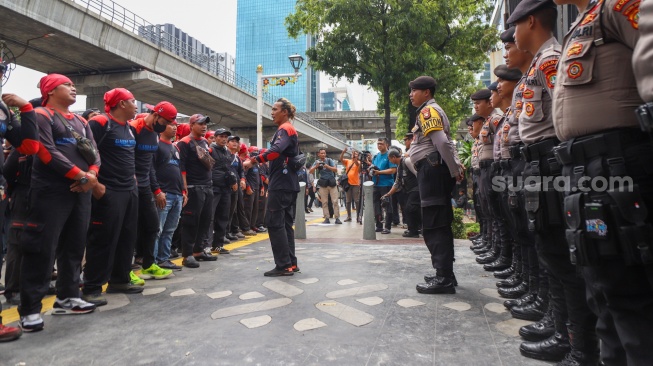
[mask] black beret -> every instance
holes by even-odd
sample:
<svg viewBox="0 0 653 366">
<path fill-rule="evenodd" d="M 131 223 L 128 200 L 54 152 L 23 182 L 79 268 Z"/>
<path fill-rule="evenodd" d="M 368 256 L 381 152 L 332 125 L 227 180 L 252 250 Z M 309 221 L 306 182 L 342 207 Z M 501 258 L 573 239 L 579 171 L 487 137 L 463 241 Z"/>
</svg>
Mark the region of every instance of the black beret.
<svg viewBox="0 0 653 366">
<path fill-rule="evenodd" d="M 500 38 L 503 43 L 515 43 L 514 35 L 515 31 L 515 26 L 511 26 L 510 28 L 501 33 Z"/>
<path fill-rule="evenodd" d="M 412 89 L 421 90 L 425 90 L 433 88 L 437 85 L 435 79 L 429 76 L 422 76 L 418 77 L 409 83 L 409 87 Z"/>
<path fill-rule="evenodd" d="M 497 91 L 498 83 L 498 82 L 494 81 L 496 82 L 492 82 L 488 87 L 488 90 L 493 91 Z"/>
<path fill-rule="evenodd" d="M 471 127 L 473 124 L 473 120 L 472 122 L 471 118 L 466 118 L 464 123 L 469 127 Z"/>
<path fill-rule="evenodd" d="M 481 89 L 471 95 L 470 98 L 473 100 L 482 100 L 489 99 L 491 96 L 491 91 L 488 89 Z"/>
<path fill-rule="evenodd" d="M 513 81 L 518 81 L 522 78 L 522 73 L 519 69 L 515 68 L 510 69 L 504 64 L 495 67 L 494 72 L 495 76 L 504 80 Z"/>
<path fill-rule="evenodd" d="M 475 121 L 479 120 L 485 121 L 486 118 L 481 116 L 477 114 L 475 114 L 471 116 L 470 119 L 473 122 L 477 122 Z"/>
<path fill-rule="evenodd" d="M 526 17 L 535 13 L 536 11 L 547 8 L 556 8 L 556 4 L 551 0 L 522 0 L 513 11 L 512 13 L 506 22 L 508 24 L 514 24 L 520 20 Z"/>
</svg>

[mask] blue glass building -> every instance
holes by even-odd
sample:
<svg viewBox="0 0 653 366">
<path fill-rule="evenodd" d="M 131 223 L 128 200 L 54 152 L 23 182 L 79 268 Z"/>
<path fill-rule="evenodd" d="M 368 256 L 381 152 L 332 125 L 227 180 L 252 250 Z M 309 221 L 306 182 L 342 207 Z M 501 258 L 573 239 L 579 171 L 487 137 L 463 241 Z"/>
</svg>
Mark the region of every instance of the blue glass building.
<svg viewBox="0 0 653 366">
<path fill-rule="evenodd" d="M 285 25 L 285 18 L 294 11 L 296 0 L 238 0 L 237 11 L 236 60 L 236 73 L 241 76 L 256 83 L 256 69 L 258 65 L 263 65 L 263 75 L 284 74 L 295 72 L 287 56 L 297 53 L 307 59 L 305 50 L 313 45 L 315 41 L 313 37 L 303 36 L 293 39 L 289 37 Z M 318 112 L 320 101 L 318 73 L 306 67 L 306 60 L 300 71 L 302 75 L 295 84 L 288 84 L 281 86 L 268 87 L 268 92 L 277 97 L 284 97 L 288 99 L 296 106 L 299 111 Z"/>
</svg>

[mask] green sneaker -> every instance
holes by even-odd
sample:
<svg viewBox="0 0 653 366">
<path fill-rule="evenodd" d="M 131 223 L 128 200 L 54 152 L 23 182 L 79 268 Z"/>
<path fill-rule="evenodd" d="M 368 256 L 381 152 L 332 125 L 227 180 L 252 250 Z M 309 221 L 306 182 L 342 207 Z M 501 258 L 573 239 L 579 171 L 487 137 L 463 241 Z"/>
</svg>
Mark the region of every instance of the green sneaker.
<svg viewBox="0 0 653 366">
<path fill-rule="evenodd" d="M 172 274 L 172 270 L 160 268 L 157 264 L 152 264 L 148 269 L 142 269 L 139 275 L 140 279 L 164 279 L 168 277 Z"/>
<path fill-rule="evenodd" d="M 143 286 L 145 285 L 145 281 L 138 276 L 132 271 L 130 271 L 130 283 L 133 285 Z"/>
</svg>

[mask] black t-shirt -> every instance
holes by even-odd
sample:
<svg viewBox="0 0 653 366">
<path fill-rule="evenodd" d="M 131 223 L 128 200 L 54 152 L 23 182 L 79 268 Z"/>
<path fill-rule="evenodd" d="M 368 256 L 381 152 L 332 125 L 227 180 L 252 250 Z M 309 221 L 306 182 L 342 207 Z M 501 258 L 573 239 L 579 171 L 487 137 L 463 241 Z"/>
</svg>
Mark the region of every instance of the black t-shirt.
<svg viewBox="0 0 653 366">
<path fill-rule="evenodd" d="M 215 164 L 212 170 L 212 177 L 213 187 L 222 189 L 228 187 L 227 175 L 231 173 L 231 166 L 233 159 L 233 154 L 225 147 L 221 147 L 216 144 L 211 144 L 211 156 L 216 160 Z M 220 190 L 214 191 L 216 192 Z"/>
<path fill-rule="evenodd" d="M 297 174 L 289 168 L 286 164 L 287 159 L 294 157 L 299 154 L 297 133 L 292 123 L 286 122 L 279 127 L 271 141 L 271 147 L 264 153 L 259 155 L 256 159 L 260 164 L 269 161 L 269 191 L 284 191 L 299 192 L 299 183 Z"/>
<path fill-rule="evenodd" d="M 160 190 L 166 193 L 182 194 L 183 186 L 183 181 L 180 169 L 180 155 L 176 146 L 169 142 L 160 140 L 154 158 L 154 163 L 157 180 Z"/>
<path fill-rule="evenodd" d="M 153 192 L 157 191 L 159 187 L 156 177 L 155 171 L 152 163 L 154 155 L 158 149 L 158 142 L 159 138 L 158 134 L 151 129 L 147 127 L 144 118 L 140 118 L 130 122 L 135 134 L 136 144 L 135 166 L 136 172 L 136 176 L 139 188 L 146 188 L 151 186 Z"/>
<path fill-rule="evenodd" d="M 96 141 L 102 162 L 98 177 L 99 182 L 103 184 L 108 188 L 117 191 L 128 191 L 134 189 L 136 184 L 135 173 L 135 154 L 136 142 L 132 127 L 127 123 L 123 124 L 107 117 L 106 115 L 99 115 L 92 118 L 89 122 L 95 141 Z"/>
<path fill-rule="evenodd" d="M 212 186 L 212 177 L 211 170 L 208 169 L 203 165 L 198 156 L 195 142 L 208 153 L 210 152 L 207 140 L 203 138 L 192 140 L 190 135 L 181 139 L 177 144 L 177 146 L 180 152 L 180 167 L 182 175 L 186 176 L 187 185 L 199 185 Z"/>
<path fill-rule="evenodd" d="M 261 182 L 259 165 L 253 165 L 250 169 L 246 170 L 245 174 L 246 182 L 247 187 L 251 188 L 255 193 L 260 189 Z"/>
</svg>

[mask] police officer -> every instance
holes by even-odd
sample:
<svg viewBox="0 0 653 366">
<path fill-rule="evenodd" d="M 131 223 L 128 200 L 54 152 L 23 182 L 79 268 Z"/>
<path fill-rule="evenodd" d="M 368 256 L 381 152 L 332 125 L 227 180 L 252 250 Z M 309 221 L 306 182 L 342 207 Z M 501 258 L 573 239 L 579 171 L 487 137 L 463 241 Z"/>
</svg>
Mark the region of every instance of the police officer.
<svg viewBox="0 0 653 366">
<path fill-rule="evenodd" d="M 476 216 L 476 220 L 480 226 L 480 232 L 477 238 L 472 239 L 473 244 L 470 248 L 476 254 L 486 253 L 489 249 L 488 243 L 489 239 L 486 232 L 486 221 L 480 203 L 481 199 L 478 187 L 478 182 L 480 178 L 479 151 L 481 143 L 479 137 L 480 131 L 486 118 L 484 118 L 476 113 L 467 120 L 468 131 L 473 140 L 471 161 L 473 192 L 473 203 Z"/>
<path fill-rule="evenodd" d="M 638 45 L 638 27 L 649 25 L 652 19 L 639 15 L 639 1 L 606 0 L 602 1 L 555 1 L 560 4 L 575 4 L 579 11 L 578 17 L 565 37 L 554 98 L 554 124 L 556 135 L 562 142 L 556 154 L 563 167 L 563 173 L 571 183 L 564 205 L 569 251 L 573 260 L 580 266 L 588 288 L 588 301 L 592 310 L 598 317 L 596 331 L 601 340 L 601 361 L 606 365 L 651 365 L 653 314 L 653 271 L 652 240 L 653 174 L 650 169 L 653 152 L 648 135 L 641 131 L 633 110 L 643 103 L 636 89 L 639 80 L 643 96 L 651 100 L 650 74 L 633 72 L 631 60 L 642 70 L 651 68 L 650 60 L 633 58 L 633 49 L 637 44 L 640 57 L 651 51 L 650 45 Z M 579 329 L 570 328 L 572 344 L 589 345 Z M 626 177 L 620 183 L 617 179 L 607 188 L 597 181 L 613 177 Z M 650 0 L 642 3 L 650 8 Z M 591 179 L 588 185 L 582 182 Z"/>
<path fill-rule="evenodd" d="M 464 169 L 460 163 L 450 138 L 449 121 L 444 111 L 434 100 L 436 81 L 430 76 L 420 76 L 409 83 L 411 104 L 418 108 L 416 122 L 413 132 L 413 141 L 409 151 L 411 160 L 416 167 L 422 211 L 423 236 L 431 255 L 432 266 L 436 271 L 435 275 L 425 275 L 425 283 L 421 283 L 416 286 L 417 292 L 430 294 L 455 293 L 455 277 L 453 271 L 454 250 L 451 226 L 453 219 L 453 212 L 451 204 L 451 193 L 456 181 L 463 181 Z"/>
<path fill-rule="evenodd" d="M 213 194 L 212 204 L 213 226 L 208 230 L 213 231 L 212 248 L 212 252 L 220 254 L 230 254 L 229 250 L 224 248 L 225 239 L 231 204 L 232 192 L 237 192 L 239 178 L 231 171 L 230 167 L 233 160 L 233 156 L 226 147 L 228 138 L 232 133 L 223 128 L 219 128 L 214 132 L 215 141 L 211 146 L 212 148 L 211 155 L 216 162 L 212 170 Z"/>
<path fill-rule="evenodd" d="M 556 332 L 552 337 L 540 342 L 523 342 L 520 347 L 520 352 L 527 357 L 560 362 L 565 357 L 574 359 L 581 363 L 595 363 L 598 355 L 595 331 L 596 317 L 591 314 L 584 297 L 585 289 L 584 281 L 577 275 L 575 267 L 569 262 L 562 216 L 561 195 L 553 186 L 550 179 L 560 174 L 560 167 L 555 162 L 553 151 L 558 142 L 553 125 L 552 97 L 556 79 L 560 74 L 557 70 L 561 47 L 553 36 L 557 15 L 555 4 L 549 0 L 524 0 L 516 8 L 507 22 L 515 25 L 516 46 L 535 55 L 522 85 L 523 92 L 522 97 L 523 104 L 519 118 L 519 133 L 524 145 L 522 152 L 527 163 L 523 175 L 526 182 L 535 182 L 535 184 L 525 183 L 524 189 L 525 205 L 528 217 L 529 229 L 535 233 L 535 241 L 539 259 L 549 273 L 549 285 Z M 570 337 L 576 342 L 570 344 Z"/>
</svg>

